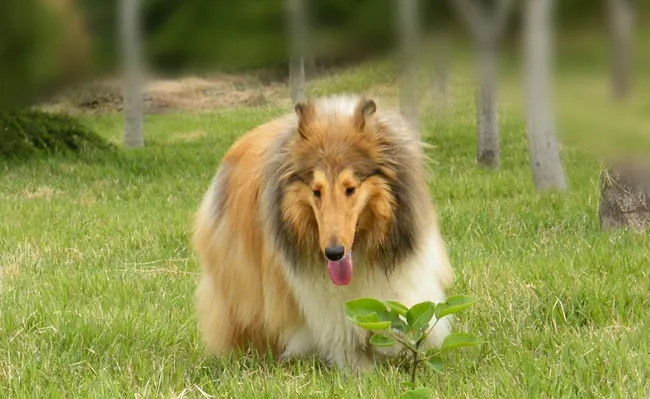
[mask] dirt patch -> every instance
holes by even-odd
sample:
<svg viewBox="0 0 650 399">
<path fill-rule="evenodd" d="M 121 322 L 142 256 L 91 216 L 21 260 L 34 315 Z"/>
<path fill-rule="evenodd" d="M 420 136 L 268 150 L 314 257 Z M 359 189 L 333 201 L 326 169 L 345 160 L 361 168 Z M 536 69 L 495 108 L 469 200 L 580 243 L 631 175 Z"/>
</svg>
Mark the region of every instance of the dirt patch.
<svg viewBox="0 0 650 399">
<path fill-rule="evenodd" d="M 188 77 L 180 79 L 149 79 L 144 89 L 144 112 L 152 114 L 179 111 L 208 111 L 224 108 L 273 104 L 286 99 L 288 91 L 284 82 L 268 81 L 255 74 L 220 74 L 206 77 Z M 76 88 L 69 89 L 42 106 L 45 110 L 72 113 L 108 113 L 121 111 L 123 104 L 122 89 L 119 80 L 109 79 L 90 83 Z"/>
</svg>

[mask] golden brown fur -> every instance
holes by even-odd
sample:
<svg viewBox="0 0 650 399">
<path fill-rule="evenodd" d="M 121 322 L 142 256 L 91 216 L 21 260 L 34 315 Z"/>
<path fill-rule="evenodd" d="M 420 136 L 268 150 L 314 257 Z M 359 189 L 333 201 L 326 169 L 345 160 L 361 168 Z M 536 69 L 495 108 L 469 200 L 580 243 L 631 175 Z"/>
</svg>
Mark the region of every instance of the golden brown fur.
<svg viewBox="0 0 650 399">
<path fill-rule="evenodd" d="M 368 362 L 363 333 L 344 319 L 342 303 L 360 296 L 384 297 L 410 303 L 431 299 L 444 300 L 444 288 L 450 285 L 453 276 L 438 229 L 426 182 L 425 163 L 421 146 L 399 116 L 377 112 L 374 101 L 350 97 L 337 97 L 298 105 L 295 113 L 255 128 L 237 141 L 226 154 L 197 214 L 194 241 L 204 275 L 197 292 L 200 327 L 210 352 L 223 354 L 251 343 L 262 351 L 269 345 L 275 355 L 292 356 L 315 352 L 340 365 Z M 352 281 L 346 286 L 335 286 L 327 276 L 325 250 L 339 245 L 355 259 Z M 441 321 L 438 335 L 434 333 L 431 344 L 438 344 L 450 327 Z"/>
</svg>

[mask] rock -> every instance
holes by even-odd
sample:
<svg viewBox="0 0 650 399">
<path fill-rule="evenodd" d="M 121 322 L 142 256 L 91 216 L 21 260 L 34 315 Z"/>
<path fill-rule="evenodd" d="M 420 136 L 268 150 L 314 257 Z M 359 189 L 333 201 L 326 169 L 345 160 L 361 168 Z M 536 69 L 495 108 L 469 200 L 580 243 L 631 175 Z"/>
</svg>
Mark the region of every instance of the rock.
<svg viewBox="0 0 650 399">
<path fill-rule="evenodd" d="M 605 229 L 629 228 L 638 231 L 643 231 L 650 228 L 650 164 L 646 162 L 634 161 L 625 161 L 606 166 L 601 176 L 601 193 L 599 211 L 600 228 Z"/>
</svg>

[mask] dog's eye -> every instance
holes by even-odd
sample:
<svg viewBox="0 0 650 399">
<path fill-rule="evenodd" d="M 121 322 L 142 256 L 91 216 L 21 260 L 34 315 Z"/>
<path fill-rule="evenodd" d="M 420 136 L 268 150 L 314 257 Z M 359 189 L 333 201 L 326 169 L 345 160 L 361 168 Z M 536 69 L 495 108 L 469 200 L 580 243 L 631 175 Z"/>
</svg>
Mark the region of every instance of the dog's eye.
<svg viewBox="0 0 650 399">
<path fill-rule="evenodd" d="M 356 187 L 350 187 L 346 189 L 346 196 L 348 196 L 348 197 L 354 194 L 356 189 L 354 188 Z"/>
<path fill-rule="evenodd" d="M 319 190 L 313 190 L 313 194 L 316 198 L 320 199 L 321 197 L 321 191 Z"/>
</svg>

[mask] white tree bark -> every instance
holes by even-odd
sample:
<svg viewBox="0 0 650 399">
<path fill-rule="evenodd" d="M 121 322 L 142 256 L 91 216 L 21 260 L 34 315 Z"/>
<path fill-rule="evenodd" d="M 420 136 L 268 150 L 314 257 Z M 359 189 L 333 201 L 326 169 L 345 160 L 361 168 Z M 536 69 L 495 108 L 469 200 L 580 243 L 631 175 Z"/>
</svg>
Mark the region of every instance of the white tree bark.
<svg viewBox="0 0 650 399">
<path fill-rule="evenodd" d="M 123 103 L 124 131 L 123 139 L 125 147 L 129 148 L 140 147 L 144 146 L 143 129 L 143 88 L 144 72 L 140 25 L 139 0 L 121 0 L 121 22 L 120 27 L 121 33 L 123 66 L 124 70 L 123 87 L 124 105 Z"/>
<path fill-rule="evenodd" d="M 495 0 L 493 7 L 486 7 L 484 2 L 476 0 L 450 0 L 453 7 L 469 27 L 474 37 L 477 48 L 479 88 L 477 94 L 477 123 L 478 129 L 477 152 L 477 162 L 481 165 L 495 169 L 500 167 L 500 147 L 498 117 L 498 100 L 497 96 L 498 80 L 498 48 L 501 37 L 506 26 L 508 16 L 512 7 L 512 0 Z"/>
<path fill-rule="evenodd" d="M 405 117 L 416 133 L 420 138 L 419 101 L 419 83 L 418 74 L 419 70 L 418 49 L 419 41 L 418 0 L 396 0 L 398 5 L 398 19 L 399 39 L 401 51 L 401 64 L 399 93 L 400 97 L 400 108 Z"/>
<path fill-rule="evenodd" d="M 294 104 L 306 100 L 305 81 L 305 55 L 307 54 L 306 47 L 307 21 L 306 11 L 304 1 L 306 0 L 286 0 L 286 8 L 289 16 L 290 26 L 289 32 L 290 36 L 290 57 L 289 74 L 290 94 L 291 100 Z"/>
<path fill-rule="evenodd" d="M 625 100 L 629 95 L 631 86 L 632 64 L 632 58 L 635 14 L 632 0 L 608 0 L 608 10 L 610 30 L 612 55 L 611 88 L 613 97 L 617 100 Z"/>
<path fill-rule="evenodd" d="M 477 160 L 479 164 L 492 168 L 500 168 L 500 146 L 498 116 L 497 84 L 497 57 L 496 44 L 489 41 L 479 46 L 478 56 L 479 62 L 479 91 L 477 99 L 478 138 L 477 155 Z"/>
<path fill-rule="evenodd" d="M 525 68 L 527 124 L 526 126 L 530 158 L 530 163 L 535 187 L 539 191 L 550 189 L 566 190 L 567 186 L 565 174 L 560 157 L 558 144 L 555 132 L 555 119 L 552 104 L 551 76 L 552 54 L 552 22 L 553 0 L 526 0 L 524 23 Z"/>
</svg>

